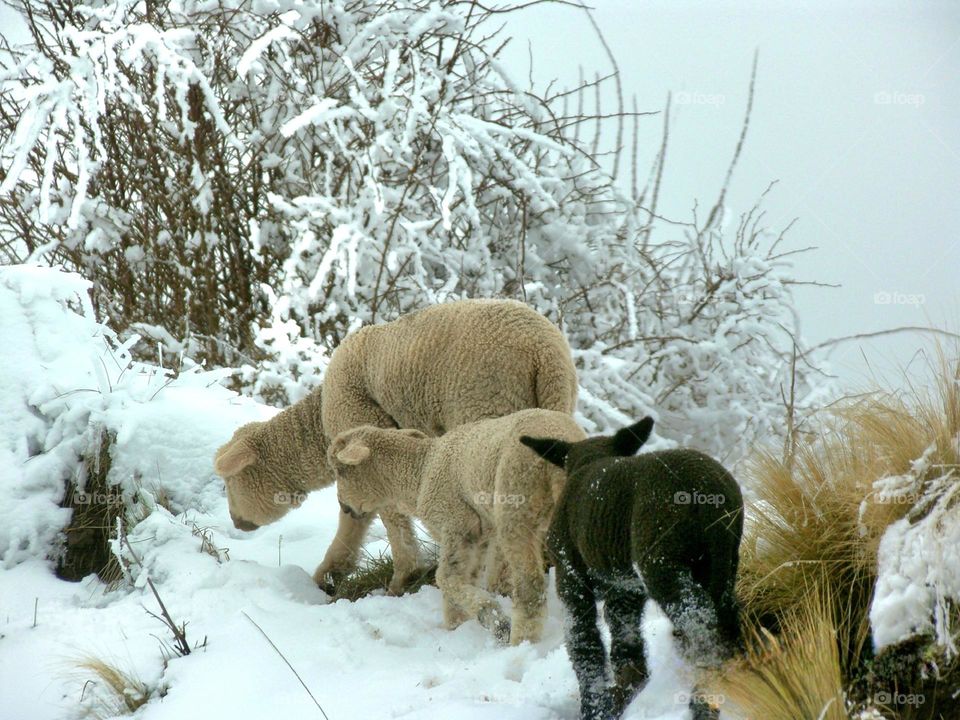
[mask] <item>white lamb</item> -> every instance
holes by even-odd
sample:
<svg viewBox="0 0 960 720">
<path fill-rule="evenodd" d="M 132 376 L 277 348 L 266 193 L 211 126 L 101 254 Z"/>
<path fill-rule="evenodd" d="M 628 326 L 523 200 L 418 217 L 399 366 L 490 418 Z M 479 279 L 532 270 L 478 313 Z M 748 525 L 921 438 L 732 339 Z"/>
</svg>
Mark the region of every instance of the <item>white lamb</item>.
<svg viewBox="0 0 960 720">
<path fill-rule="evenodd" d="M 345 511 L 358 517 L 389 510 L 420 518 L 441 549 L 436 580 L 444 598 L 444 623 L 450 630 L 474 616 L 502 642 L 539 641 L 545 609 L 544 538 L 556 502 L 564 485 L 564 471 L 532 454 L 518 441 L 521 435 L 549 436 L 577 443 L 586 436 L 568 413 L 530 408 L 497 418 L 464 424 L 439 437 L 429 437 L 418 431 L 362 426 L 337 435 L 327 453 L 337 478 L 339 500 Z M 496 599 L 477 583 L 491 542 L 495 543 L 509 570 L 513 603 L 512 626 Z"/>
</svg>

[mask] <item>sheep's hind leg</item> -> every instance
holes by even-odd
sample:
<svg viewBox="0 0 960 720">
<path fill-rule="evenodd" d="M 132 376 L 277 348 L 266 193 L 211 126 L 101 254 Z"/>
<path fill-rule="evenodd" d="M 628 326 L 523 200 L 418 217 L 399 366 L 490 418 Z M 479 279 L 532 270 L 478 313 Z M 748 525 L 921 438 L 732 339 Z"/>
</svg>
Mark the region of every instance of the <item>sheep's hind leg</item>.
<svg viewBox="0 0 960 720">
<path fill-rule="evenodd" d="M 445 536 L 442 541 L 437 575 L 437 583 L 444 596 L 444 608 L 459 608 L 469 617 L 476 617 L 482 626 L 492 631 L 498 642 L 505 643 L 510 635 L 510 621 L 492 595 L 472 583 L 477 565 L 477 542 L 468 534 L 454 534 Z M 452 629 L 448 622 L 448 628 Z"/>
<path fill-rule="evenodd" d="M 689 663 L 700 668 L 718 666 L 724 657 L 724 644 L 719 632 L 717 610 L 711 597 L 701 585 L 695 582 L 688 568 L 677 564 L 648 562 L 641 569 L 649 594 L 658 604 L 674 625 L 674 631 L 679 637 L 682 655 Z M 689 702 L 693 720 L 716 720 L 719 716 L 718 711 L 707 703 L 699 688 L 695 687 Z"/>
<path fill-rule="evenodd" d="M 542 634 L 546 602 L 546 583 L 543 564 L 543 547 L 538 533 L 525 526 L 508 522 L 503 525 L 498 535 L 498 545 L 502 548 L 510 570 L 511 596 L 513 600 L 512 626 L 510 640 L 511 645 L 517 645 L 524 641 L 535 642 L 539 641 Z"/>
<path fill-rule="evenodd" d="M 469 562 L 465 562 L 464 571 L 465 578 L 472 585 L 477 585 L 480 572 L 484 566 L 484 561 L 488 548 L 489 543 L 485 540 L 477 546 L 476 551 L 470 554 Z M 453 602 L 448 594 L 444 594 L 443 601 L 443 614 L 445 627 L 452 629 L 457 627 L 470 618 L 464 610 Z"/>
<path fill-rule="evenodd" d="M 649 676 L 644 654 L 644 641 L 642 635 L 642 619 L 646 596 L 639 585 L 635 588 L 618 588 L 605 595 L 604 615 L 611 633 L 611 663 L 614 676 L 618 704 L 621 709 L 628 705 L 645 684 Z"/>
<path fill-rule="evenodd" d="M 498 541 L 492 547 L 487 557 L 486 570 L 486 587 L 490 592 L 505 596 L 510 594 L 511 588 L 509 577 L 509 569 Z"/>
<path fill-rule="evenodd" d="M 618 716 L 616 698 L 610 689 L 606 669 L 606 653 L 597 621 L 598 617 L 595 595 L 585 580 L 561 557 L 557 565 L 557 591 L 568 613 L 566 628 L 566 647 L 578 681 L 580 696 L 581 720 L 611 720 Z"/>
</svg>

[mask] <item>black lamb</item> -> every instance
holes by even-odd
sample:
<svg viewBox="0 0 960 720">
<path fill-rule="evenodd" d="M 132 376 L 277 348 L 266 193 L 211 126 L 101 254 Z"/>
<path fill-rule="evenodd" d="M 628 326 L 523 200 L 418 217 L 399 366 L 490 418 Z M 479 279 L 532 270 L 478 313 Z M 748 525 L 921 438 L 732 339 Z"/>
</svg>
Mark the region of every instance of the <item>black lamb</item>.
<svg viewBox="0 0 960 720">
<path fill-rule="evenodd" d="M 617 719 L 648 678 L 641 632 L 642 613 L 647 597 L 654 599 L 673 623 L 683 658 L 697 667 L 714 667 L 732 654 L 740 644 L 740 627 L 735 585 L 743 520 L 743 500 L 736 481 L 717 461 L 693 449 L 675 449 L 634 455 L 651 433 L 654 421 L 649 417 L 610 436 L 600 436 L 574 443 L 548 438 L 520 437 L 520 441 L 554 464 L 566 469 L 567 481 L 550 526 L 547 544 L 556 568 L 557 591 L 568 612 L 567 649 L 579 682 L 582 720 Z M 602 601 L 611 639 L 609 663 L 598 626 L 597 601 Z M 695 692 L 690 703 L 695 718 L 717 717 Z"/>
</svg>

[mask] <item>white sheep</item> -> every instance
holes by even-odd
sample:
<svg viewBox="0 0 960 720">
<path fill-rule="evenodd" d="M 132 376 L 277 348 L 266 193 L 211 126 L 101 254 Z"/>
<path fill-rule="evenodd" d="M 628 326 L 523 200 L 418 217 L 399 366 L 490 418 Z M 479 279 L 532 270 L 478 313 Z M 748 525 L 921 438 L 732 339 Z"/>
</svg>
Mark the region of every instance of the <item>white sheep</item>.
<svg viewBox="0 0 960 720">
<path fill-rule="evenodd" d="M 540 639 L 545 609 L 544 538 L 556 502 L 564 485 L 564 471 L 531 454 L 519 441 L 520 435 L 535 434 L 578 442 L 586 436 L 568 413 L 534 409 L 519 411 L 507 416 L 462 425 L 435 439 L 416 431 L 384 429 L 366 425 L 337 435 L 327 452 L 338 480 L 338 495 L 345 512 L 361 517 L 391 509 L 420 519 L 440 547 L 437 583 L 443 594 L 444 623 L 450 630 L 474 616 L 502 642 L 509 636 L 511 644 Z M 512 626 L 494 597 L 477 583 L 490 543 L 494 543 L 504 558 L 510 576 L 513 605 Z"/>
<path fill-rule="evenodd" d="M 544 408 L 572 414 L 577 396 L 576 373 L 568 344 L 560 330 L 535 310 L 513 300 L 464 300 L 426 308 L 389 323 L 365 327 L 346 337 L 333 353 L 322 387 L 267 422 L 246 424 L 216 453 L 215 470 L 225 480 L 231 517 L 239 529 L 250 530 L 275 521 L 301 502 L 309 491 L 330 485 L 335 480 L 325 460 L 328 441 L 344 430 L 363 425 L 417 429 L 435 436 L 469 421 L 502 416 L 524 408 Z M 342 512 L 337 534 L 314 576 L 319 585 L 353 570 L 361 543 L 374 516 L 355 519 Z M 409 518 L 386 510 L 382 517 L 393 552 L 394 572 L 389 589 L 398 594 L 417 565 L 417 547 Z"/>
</svg>

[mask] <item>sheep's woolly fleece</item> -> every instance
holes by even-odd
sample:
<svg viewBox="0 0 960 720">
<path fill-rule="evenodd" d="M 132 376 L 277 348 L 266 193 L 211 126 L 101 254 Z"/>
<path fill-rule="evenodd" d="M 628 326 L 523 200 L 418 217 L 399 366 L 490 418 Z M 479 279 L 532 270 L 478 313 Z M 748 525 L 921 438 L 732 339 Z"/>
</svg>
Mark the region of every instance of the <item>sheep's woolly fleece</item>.
<svg viewBox="0 0 960 720">
<path fill-rule="evenodd" d="M 468 568 L 482 562 L 489 543 L 500 551 L 510 571 L 514 607 L 510 644 L 539 639 L 543 607 L 543 543 L 554 505 L 564 486 L 564 471 L 540 459 L 518 441 L 522 434 L 534 434 L 578 441 L 586 436 L 569 414 L 541 409 L 527 409 L 502 417 L 464 424 L 437 438 L 410 435 L 410 431 L 363 426 L 337 435 L 330 447 L 331 462 L 337 469 L 339 498 L 347 506 L 367 513 L 389 506 L 421 519 L 441 548 L 437 579 L 449 603 L 445 608 L 445 623 L 453 628 L 465 618 L 487 613 L 499 632 L 505 632 L 505 620 L 494 598 L 471 580 Z"/>
<path fill-rule="evenodd" d="M 465 300 L 427 308 L 389 323 L 365 327 L 346 338 L 333 354 L 321 390 L 317 390 L 268 422 L 246 427 L 218 452 L 217 467 L 222 473 L 231 467 L 231 500 L 238 515 L 259 525 L 270 523 L 289 509 L 289 503 L 274 504 L 276 493 L 298 497 L 334 481 L 323 460 L 327 441 L 342 431 L 364 424 L 413 428 L 435 435 L 467 422 L 536 407 L 572 413 L 576 406 L 577 380 L 569 346 L 560 330 L 537 312 L 519 302 L 506 300 Z M 235 463 L 232 455 L 245 456 Z"/>
</svg>

